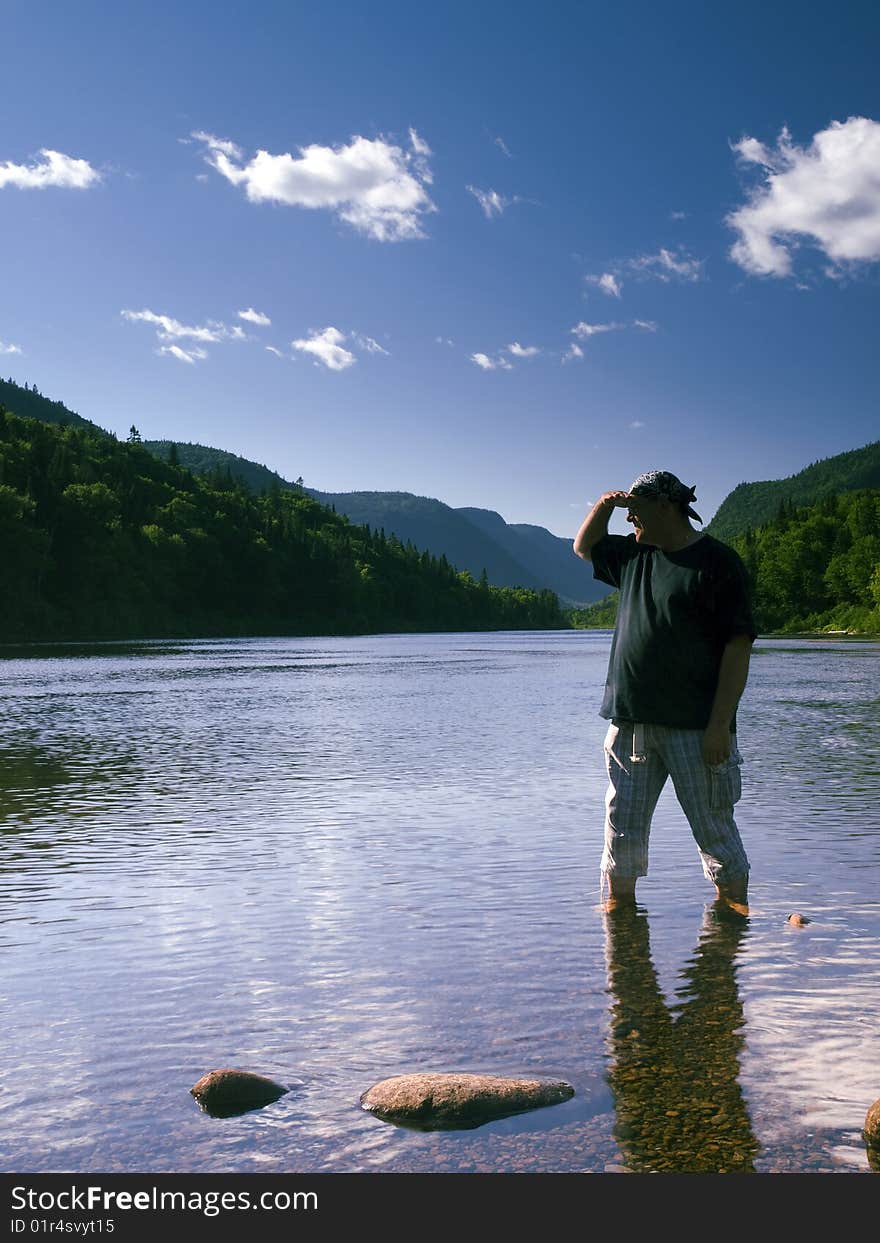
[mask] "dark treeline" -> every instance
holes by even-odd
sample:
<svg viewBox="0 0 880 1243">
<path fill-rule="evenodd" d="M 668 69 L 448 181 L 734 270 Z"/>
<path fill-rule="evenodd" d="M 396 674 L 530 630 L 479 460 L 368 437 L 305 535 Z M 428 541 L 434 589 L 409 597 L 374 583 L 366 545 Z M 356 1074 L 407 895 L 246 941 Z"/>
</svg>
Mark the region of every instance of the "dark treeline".
<svg viewBox="0 0 880 1243">
<path fill-rule="evenodd" d="M 135 430 L 128 444 L 89 426 L 49 424 L 0 409 L 0 641 L 11 642 L 36 640 L 254 634 L 371 633 L 384 631 L 560 628 L 566 626 L 554 592 L 494 587 L 392 537 L 351 523 L 297 489 L 273 488 L 258 497 L 228 473 L 201 478 L 172 462 L 162 462 L 141 445 Z"/>
<path fill-rule="evenodd" d="M 866 489 L 827 497 L 810 506 L 800 507 L 783 503 L 773 521 L 729 541 L 744 560 L 753 583 L 757 624 L 764 631 L 802 631 L 836 629 L 880 633 L 880 490 Z"/>
<path fill-rule="evenodd" d="M 726 541 L 740 554 L 752 580 L 756 622 L 761 633 L 789 633 L 839 630 L 872 634 L 880 634 L 880 489 L 863 489 L 825 498 L 810 506 L 797 507 L 789 502 L 781 502 L 775 519 Z M 592 607 L 567 613 L 570 623 L 577 628 L 601 628 L 614 626 L 618 597 L 616 592 Z"/>
</svg>

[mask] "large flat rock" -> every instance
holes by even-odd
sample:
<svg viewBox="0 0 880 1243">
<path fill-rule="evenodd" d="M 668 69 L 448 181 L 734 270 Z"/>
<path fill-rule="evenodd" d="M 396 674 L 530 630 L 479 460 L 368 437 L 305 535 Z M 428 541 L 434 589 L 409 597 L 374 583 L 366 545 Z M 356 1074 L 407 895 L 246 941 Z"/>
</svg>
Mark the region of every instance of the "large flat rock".
<svg viewBox="0 0 880 1243">
<path fill-rule="evenodd" d="M 361 1106 L 384 1120 L 425 1130 L 473 1128 L 497 1118 L 563 1102 L 574 1095 L 574 1088 L 565 1082 L 459 1073 L 418 1073 L 389 1078 L 375 1084 L 361 1096 Z"/>
</svg>

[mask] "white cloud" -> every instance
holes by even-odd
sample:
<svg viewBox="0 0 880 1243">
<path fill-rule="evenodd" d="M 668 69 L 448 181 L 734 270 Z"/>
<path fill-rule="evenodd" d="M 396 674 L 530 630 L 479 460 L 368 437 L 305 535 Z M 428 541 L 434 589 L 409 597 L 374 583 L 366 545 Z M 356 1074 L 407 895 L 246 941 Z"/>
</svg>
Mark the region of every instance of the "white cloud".
<svg viewBox="0 0 880 1243">
<path fill-rule="evenodd" d="M 633 326 L 640 329 L 654 333 L 657 331 L 657 323 L 654 321 L 648 321 L 637 319 L 633 321 Z"/>
<path fill-rule="evenodd" d="M 751 192 L 747 204 L 726 216 L 726 223 L 739 235 L 729 254 L 735 263 L 753 275 L 789 276 L 792 271 L 792 251 L 803 238 L 820 249 L 833 265 L 849 265 L 880 260 L 880 123 L 865 117 L 850 117 L 815 134 L 809 147 L 796 147 L 786 129 L 781 131 L 774 151 L 748 136 L 732 146 L 742 163 L 760 165 L 765 180 Z"/>
<path fill-rule="evenodd" d="M 238 317 L 241 319 L 259 326 L 267 326 L 271 324 L 271 320 L 269 316 L 257 311 L 251 307 L 244 311 L 237 312 Z"/>
<path fill-rule="evenodd" d="M 444 344 L 450 347 L 454 347 L 454 342 L 452 339 L 439 336 L 435 337 L 435 343 L 440 344 Z"/>
<path fill-rule="evenodd" d="M 511 153 L 503 139 L 500 136 L 495 138 L 495 143 L 507 158 L 512 158 Z"/>
<path fill-rule="evenodd" d="M 563 363 L 577 359 L 582 359 L 584 356 L 584 351 L 578 344 L 573 342 L 571 344 L 569 349 L 562 359 Z"/>
<path fill-rule="evenodd" d="M 642 274 L 667 282 L 676 279 L 692 282 L 701 280 L 703 261 L 695 259 L 682 252 L 677 254 L 662 247 L 657 254 L 644 256 L 629 261 L 629 267 Z"/>
<path fill-rule="evenodd" d="M 22 352 L 21 348 L 17 345 L 9 343 L 8 345 L 0 340 L 0 354 L 7 355 L 20 355 Z"/>
<path fill-rule="evenodd" d="M 622 284 L 613 273 L 607 272 L 600 275 L 589 275 L 584 278 L 586 283 L 597 286 L 602 292 L 609 296 L 613 296 L 619 299 L 621 296 Z"/>
<path fill-rule="evenodd" d="M 470 355 L 470 360 L 482 369 L 488 371 L 499 369 L 508 370 L 512 370 L 512 364 L 500 354 L 493 359 L 484 353 L 479 352 Z"/>
<path fill-rule="evenodd" d="M 234 185 L 242 186 L 250 202 L 272 202 L 313 209 L 328 209 L 359 231 L 379 241 L 397 241 L 423 237 L 422 216 L 437 209 L 423 187 L 432 181 L 426 161 L 430 149 L 414 130 L 410 130 L 410 153 L 382 138 L 371 140 L 355 135 L 347 146 L 330 147 L 314 144 L 298 149 L 298 157 L 288 153 L 273 155 L 262 149 L 246 164 L 243 152 L 233 143 L 199 130 L 191 135 L 205 144 L 207 162 Z"/>
<path fill-rule="evenodd" d="M 157 353 L 161 355 L 169 355 L 189 364 L 195 364 L 196 361 L 202 360 L 208 357 L 207 351 L 197 346 L 185 349 L 175 344 L 166 346 L 160 347 Z"/>
<path fill-rule="evenodd" d="M 524 346 L 517 342 L 513 342 L 506 347 L 509 353 L 515 357 L 526 358 L 534 357 L 541 352 L 539 347 L 531 346 Z"/>
<path fill-rule="evenodd" d="M 625 326 L 617 322 L 593 324 L 581 321 L 570 330 L 573 334 L 581 339 L 585 339 L 592 336 L 621 329 Z"/>
<path fill-rule="evenodd" d="M 628 425 L 629 430 L 638 430 L 643 429 L 646 425 L 643 421 L 639 420 L 633 420 Z"/>
<path fill-rule="evenodd" d="M 9 185 L 22 189 L 43 189 L 49 187 L 87 189 L 101 180 L 101 174 L 89 164 L 87 160 L 72 157 L 50 149 L 41 149 L 42 162 L 35 162 L 29 165 L 18 165 L 8 161 L 0 164 L 0 188 Z"/>
<path fill-rule="evenodd" d="M 520 201 L 518 197 L 508 198 L 493 190 L 483 190 L 471 185 L 467 185 L 466 189 L 477 199 L 487 219 L 499 216 L 510 206 Z"/>
<path fill-rule="evenodd" d="M 687 218 L 687 212 L 674 210 L 670 212 L 669 220 L 677 221 L 681 221 Z"/>
<path fill-rule="evenodd" d="M 280 358 L 284 357 L 283 353 L 275 347 L 271 346 L 266 346 L 265 349 Z"/>
<path fill-rule="evenodd" d="M 342 343 L 347 339 L 345 334 L 333 326 L 328 326 L 319 332 L 315 331 L 310 337 L 293 340 L 290 345 L 296 350 L 313 355 L 317 364 L 321 364 L 333 371 L 341 371 L 355 364 L 357 360 L 354 354 L 343 347 Z"/>
</svg>

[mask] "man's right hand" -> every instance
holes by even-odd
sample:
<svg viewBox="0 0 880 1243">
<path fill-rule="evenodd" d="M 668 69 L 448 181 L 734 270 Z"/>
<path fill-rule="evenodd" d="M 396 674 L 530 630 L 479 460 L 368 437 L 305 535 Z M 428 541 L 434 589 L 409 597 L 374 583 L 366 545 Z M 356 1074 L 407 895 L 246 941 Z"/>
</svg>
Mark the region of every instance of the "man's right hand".
<svg viewBox="0 0 880 1243">
<path fill-rule="evenodd" d="M 609 508 L 629 508 L 634 497 L 628 492 L 616 490 L 604 493 L 599 497 L 599 502 Z"/>
<path fill-rule="evenodd" d="M 613 508 L 628 508 L 633 498 L 628 492 L 615 490 L 603 493 L 595 503 L 578 531 L 573 544 L 574 554 L 589 562 L 591 548 L 606 534 Z"/>
</svg>

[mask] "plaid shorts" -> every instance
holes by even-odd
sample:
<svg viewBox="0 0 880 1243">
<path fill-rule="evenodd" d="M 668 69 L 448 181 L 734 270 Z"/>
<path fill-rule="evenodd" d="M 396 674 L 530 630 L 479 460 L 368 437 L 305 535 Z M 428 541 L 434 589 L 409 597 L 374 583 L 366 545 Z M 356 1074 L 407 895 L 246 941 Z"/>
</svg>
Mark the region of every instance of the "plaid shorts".
<svg viewBox="0 0 880 1243">
<path fill-rule="evenodd" d="M 707 766 L 701 755 L 702 730 L 678 729 L 657 725 L 613 720 L 605 740 L 605 756 L 609 782 L 606 798 L 605 841 L 601 865 L 603 881 L 610 872 L 625 880 L 642 876 L 648 872 L 648 842 L 652 816 L 667 777 L 671 776 L 675 792 L 695 838 L 706 877 L 716 884 L 731 884 L 748 876 L 749 864 L 732 811 L 741 794 L 741 757 L 732 734 L 730 757 L 721 765 Z"/>
</svg>

